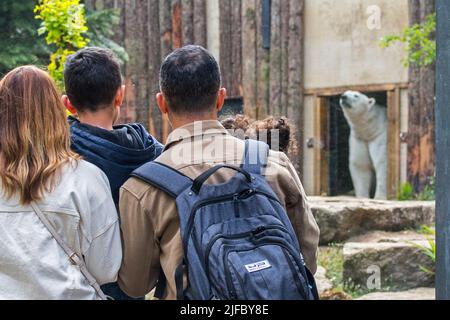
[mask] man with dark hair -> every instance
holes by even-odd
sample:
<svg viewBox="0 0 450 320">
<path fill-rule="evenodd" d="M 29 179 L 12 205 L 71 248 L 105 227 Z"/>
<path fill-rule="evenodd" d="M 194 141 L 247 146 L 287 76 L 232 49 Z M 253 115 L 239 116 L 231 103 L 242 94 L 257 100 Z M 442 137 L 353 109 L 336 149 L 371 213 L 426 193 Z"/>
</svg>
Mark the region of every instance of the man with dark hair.
<svg viewBox="0 0 450 320">
<path fill-rule="evenodd" d="M 120 186 L 124 184 L 133 170 L 148 162 L 153 160 L 161 154 L 163 147 L 159 142 L 150 135 L 142 125 L 138 124 L 114 125 L 119 118 L 120 110 L 124 97 L 125 88 L 122 84 L 122 79 L 119 62 L 111 51 L 99 48 L 85 48 L 68 57 L 64 71 L 64 77 L 66 93 L 63 97 L 63 102 L 68 110 L 78 118 L 70 116 L 69 120 L 71 133 L 72 149 L 85 159 L 103 170 L 108 177 L 114 201 L 118 208 Z M 115 283 L 103 287 L 106 294 L 120 300 L 128 298 Z"/>
<path fill-rule="evenodd" d="M 218 120 L 218 112 L 222 109 L 226 95 L 226 89 L 221 87 L 221 77 L 219 67 L 213 56 L 201 46 L 187 46 L 175 51 L 166 58 L 161 68 L 160 80 L 161 92 L 157 94 L 157 101 L 161 112 L 167 116 L 174 130 L 170 135 L 163 153 L 156 161 L 171 170 L 175 169 L 187 178 L 194 179 L 219 164 L 240 165 L 244 158 L 245 142 L 230 135 Z M 180 280 L 178 269 L 184 257 L 183 245 L 180 234 L 180 221 L 175 200 L 170 194 L 136 177 L 133 177 L 122 186 L 120 201 L 124 255 L 118 281 L 121 288 L 131 296 L 142 296 L 151 291 L 159 283 L 157 295 L 163 299 L 176 299 L 180 281 L 175 281 L 175 273 Z M 305 193 L 297 173 L 287 156 L 279 152 L 270 151 L 267 166 L 264 173 L 267 182 L 285 207 L 298 239 L 307 265 L 312 272 L 316 272 L 316 257 L 319 239 L 319 229 L 308 205 Z M 235 174 L 231 171 L 223 170 L 216 173 L 207 182 L 220 183 L 227 181 Z M 184 272 L 184 288 L 188 285 L 186 270 Z"/>
</svg>

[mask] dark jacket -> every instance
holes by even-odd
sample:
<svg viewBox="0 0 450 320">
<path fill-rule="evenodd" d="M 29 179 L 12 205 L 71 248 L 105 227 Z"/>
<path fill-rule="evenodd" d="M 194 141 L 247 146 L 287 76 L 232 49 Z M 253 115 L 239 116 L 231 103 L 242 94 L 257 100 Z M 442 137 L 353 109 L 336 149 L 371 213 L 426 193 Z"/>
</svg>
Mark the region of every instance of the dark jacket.
<svg viewBox="0 0 450 320">
<path fill-rule="evenodd" d="M 69 117 L 69 121 L 71 134 L 71 146 L 72 150 L 80 155 L 87 161 L 99 167 L 106 175 L 109 181 L 114 201 L 117 209 L 119 209 L 119 192 L 122 185 L 129 179 L 130 175 L 133 171 L 146 163 L 154 160 L 162 153 L 163 145 L 150 135 L 142 125 L 138 124 L 117 125 L 113 127 L 114 131 L 109 131 L 104 129 L 81 123 L 73 117 Z M 132 299 L 121 290 L 117 283 L 102 285 L 102 289 L 106 295 L 110 296 L 116 300 L 128 300 Z"/>
<path fill-rule="evenodd" d="M 113 127 L 114 131 L 109 131 L 104 129 L 81 123 L 73 117 L 69 117 L 71 136 L 72 150 L 80 155 L 87 161 L 99 167 L 108 177 L 114 201 L 117 207 L 119 202 L 119 194 L 120 188 L 128 179 L 133 171 L 144 164 L 154 160 L 162 153 L 163 145 L 150 135 L 142 125 L 138 124 L 134 124 L 118 125 Z"/>
</svg>

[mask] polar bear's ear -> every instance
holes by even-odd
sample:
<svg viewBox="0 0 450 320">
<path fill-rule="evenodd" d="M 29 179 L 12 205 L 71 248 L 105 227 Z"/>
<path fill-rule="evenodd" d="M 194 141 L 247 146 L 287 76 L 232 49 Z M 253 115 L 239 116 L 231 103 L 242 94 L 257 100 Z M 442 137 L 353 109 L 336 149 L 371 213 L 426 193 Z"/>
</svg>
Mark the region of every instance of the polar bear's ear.
<svg viewBox="0 0 450 320">
<path fill-rule="evenodd" d="M 373 107 L 376 103 L 376 100 L 374 98 L 370 98 L 369 101 L 369 109 Z"/>
</svg>

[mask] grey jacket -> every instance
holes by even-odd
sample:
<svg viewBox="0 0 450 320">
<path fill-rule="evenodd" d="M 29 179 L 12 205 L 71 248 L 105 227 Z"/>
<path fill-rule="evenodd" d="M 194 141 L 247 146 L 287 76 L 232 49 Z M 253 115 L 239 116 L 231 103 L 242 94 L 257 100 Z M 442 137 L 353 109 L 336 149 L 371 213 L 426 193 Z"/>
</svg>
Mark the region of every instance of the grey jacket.
<svg viewBox="0 0 450 320">
<path fill-rule="evenodd" d="M 33 299 L 45 300 L 54 299 L 70 300 L 95 299 L 96 295 L 94 290 L 87 282 L 77 267 L 71 264 L 68 258 L 39 219 L 30 206 L 20 206 L 17 197 L 6 199 L 1 194 L 1 184 L 0 186 L 0 299 Z M 76 251 L 84 257 L 88 269 L 100 285 L 116 281 L 118 270 L 121 264 L 122 254 L 118 216 L 111 195 L 108 180 L 101 170 L 85 161 L 80 161 L 75 165 L 68 165 L 63 168 L 55 188 L 50 194 L 46 194 L 39 205 L 65 241 Z"/>
</svg>

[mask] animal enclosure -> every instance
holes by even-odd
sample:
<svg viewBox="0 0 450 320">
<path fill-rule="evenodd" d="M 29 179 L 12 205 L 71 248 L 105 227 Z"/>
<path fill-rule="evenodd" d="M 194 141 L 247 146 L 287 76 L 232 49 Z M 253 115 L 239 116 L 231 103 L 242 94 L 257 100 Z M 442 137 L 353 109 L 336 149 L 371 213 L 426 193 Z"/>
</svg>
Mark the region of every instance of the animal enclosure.
<svg viewBox="0 0 450 320">
<path fill-rule="evenodd" d="M 124 67 L 125 82 L 127 86 L 126 101 L 122 109 L 121 120 L 125 122 L 137 121 L 146 125 L 163 143 L 171 130 L 167 121 L 161 117 L 154 98 L 158 90 L 158 72 L 162 59 L 173 50 L 187 44 L 199 44 L 210 50 L 220 62 L 224 85 L 228 90 L 229 97 L 224 113 L 242 112 L 253 118 L 260 119 L 269 115 L 286 116 L 298 127 L 299 154 L 293 161 L 301 175 L 306 191 L 311 195 L 347 193 L 351 189 L 346 172 L 338 180 L 337 173 L 332 170 L 323 149 L 327 142 L 338 143 L 342 137 L 337 128 L 333 128 L 338 136 L 328 136 L 327 118 L 335 116 L 328 112 L 331 97 L 340 95 L 347 90 L 385 93 L 388 108 L 389 128 L 388 160 L 389 196 L 394 199 L 401 184 L 407 181 L 412 183 L 416 191 L 422 189 L 429 176 L 434 176 L 434 67 L 404 67 L 401 62 L 405 54 L 401 45 L 383 50 L 378 43 L 383 36 L 401 33 L 406 26 L 423 21 L 434 9 L 434 1 L 429 0 L 182 0 L 86 0 L 86 4 L 94 8 L 116 8 L 121 10 L 121 22 L 114 39 L 124 46 L 131 58 Z M 368 8 L 379 8 L 380 24 L 374 27 L 368 25 Z M 346 149 L 332 149 L 332 156 L 339 158 L 339 168 L 344 166 Z"/>
</svg>

